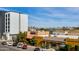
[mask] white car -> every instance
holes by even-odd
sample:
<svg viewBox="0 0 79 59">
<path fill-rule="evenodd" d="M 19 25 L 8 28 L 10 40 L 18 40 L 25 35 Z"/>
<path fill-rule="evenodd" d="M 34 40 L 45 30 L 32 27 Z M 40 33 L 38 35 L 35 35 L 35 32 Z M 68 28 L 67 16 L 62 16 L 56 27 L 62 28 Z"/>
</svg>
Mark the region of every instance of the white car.
<svg viewBox="0 0 79 59">
<path fill-rule="evenodd" d="M 12 46 L 13 44 L 13 42 L 7 42 L 8 47 L 9 46 Z"/>
<path fill-rule="evenodd" d="M 17 46 L 17 48 L 21 48 L 23 45 L 23 43 L 18 43 Z"/>
</svg>

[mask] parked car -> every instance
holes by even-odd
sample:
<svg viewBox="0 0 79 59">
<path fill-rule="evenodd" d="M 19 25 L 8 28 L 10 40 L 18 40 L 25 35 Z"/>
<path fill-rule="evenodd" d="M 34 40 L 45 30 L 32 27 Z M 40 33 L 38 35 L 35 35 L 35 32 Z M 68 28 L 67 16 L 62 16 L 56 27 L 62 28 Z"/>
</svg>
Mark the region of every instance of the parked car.
<svg viewBox="0 0 79 59">
<path fill-rule="evenodd" d="M 7 45 L 7 42 L 3 41 L 5 42 L 0 43 L 3 45 Z"/>
<path fill-rule="evenodd" d="M 65 47 L 66 46 L 63 42 L 62 44 L 61 42 L 60 47 Z"/>
<path fill-rule="evenodd" d="M 23 44 L 24 43 L 18 43 L 17 46 L 17 48 L 22 48 Z"/>
<path fill-rule="evenodd" d="M 13 44 L 13 42 L 7 42 L 8 47 L 9 46 L 12 46 Z"/>
<path fill-rule="evenodd" d="M 22 49 L 27 49 L 27 45 L 25 43 L 22 47 Z"/>
<path fill-rule="evenodd" d="M 13 43 L 13 46 L 17 46 L 17 43 Z"/>
<path fill-rule="evenodd" d="M 40 47 L 39 49 L 38 47 L 33 50 L 35 51 L 40 51 Z"/>
</svg>

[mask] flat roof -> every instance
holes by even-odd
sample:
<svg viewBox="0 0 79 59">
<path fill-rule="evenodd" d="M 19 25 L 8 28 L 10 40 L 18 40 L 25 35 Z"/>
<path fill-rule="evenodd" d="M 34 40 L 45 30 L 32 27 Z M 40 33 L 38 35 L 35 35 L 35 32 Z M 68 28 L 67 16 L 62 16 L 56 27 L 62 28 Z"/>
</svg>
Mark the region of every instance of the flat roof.
<svg viewBox="0 0 79 59">
<path fill-rule="evenodd" d="M 48 39 L 44 38 L 44 40 L 54 41 L 57 41 L 64 42 L 64 38 L 53 37 L 51 38 L 46 38 Z"/>
<path fill-rule="evenodd" d="M 28 15 L 26 13 L 14 11 L 10 11 L 0 10 L 0 12 L 6 12 L 4 13 L 8 12 L 12 12 L 17 13 L 24 14 Z"/>
</svg>

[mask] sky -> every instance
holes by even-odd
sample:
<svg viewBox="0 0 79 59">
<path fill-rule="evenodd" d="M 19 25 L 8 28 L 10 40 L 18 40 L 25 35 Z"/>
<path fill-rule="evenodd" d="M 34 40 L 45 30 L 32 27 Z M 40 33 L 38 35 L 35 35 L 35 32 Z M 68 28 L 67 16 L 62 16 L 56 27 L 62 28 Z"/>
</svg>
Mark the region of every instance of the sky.
<svg viewBox="0 0 79 59">
<path fill-rule="evenodd" d="M 24 14 L 28 14 L 29 15 L 29 19 L 28 22 L 29 26 L 40 27 L 48 28 L 52 27 L 50 28 L 57 27 L 64 27 L 62 26 L 67 27 L 79 26 L 79 8 L 75 7 L 1 7 L 0 10 L 9 11 L 14 11 L 24 13 Z"/>
</svg>

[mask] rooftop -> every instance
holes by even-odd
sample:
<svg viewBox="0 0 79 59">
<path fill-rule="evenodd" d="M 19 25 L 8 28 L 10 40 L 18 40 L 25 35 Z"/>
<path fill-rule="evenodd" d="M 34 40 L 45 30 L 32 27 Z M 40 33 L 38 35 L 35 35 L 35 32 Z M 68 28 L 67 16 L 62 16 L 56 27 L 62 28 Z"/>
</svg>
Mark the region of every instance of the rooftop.
<svg viewBox="0 0 79 59">
<path fill-rule="evenodd" d="M 64 38 L 60 38 L 56 37 L 50 38 L 46 37 L 48 38 L 44 38 L 44 40 L 55 41 L 64 42 Z"/>
</svg>

